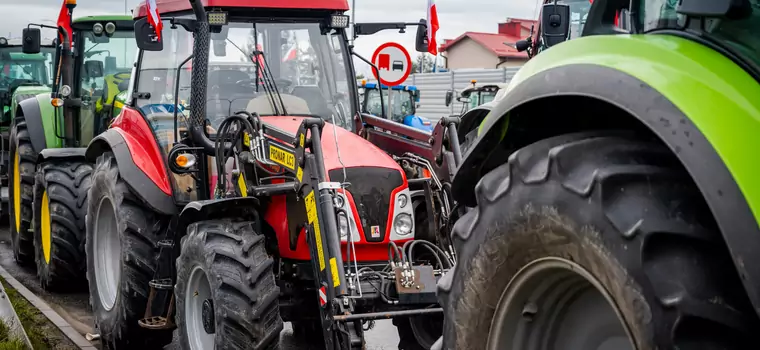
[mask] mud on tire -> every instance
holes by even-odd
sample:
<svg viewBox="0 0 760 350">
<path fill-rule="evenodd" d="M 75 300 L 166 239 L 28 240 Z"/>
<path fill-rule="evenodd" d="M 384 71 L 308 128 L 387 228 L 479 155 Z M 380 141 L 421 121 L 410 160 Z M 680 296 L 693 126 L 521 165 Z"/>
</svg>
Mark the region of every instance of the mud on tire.
<svg viewBox="0 0 760 350">
<path fill-rule="evenodd" d="M 10 138 L 9 167 L 9 218 L 11 238 L 14 257 L 17 263 L 24 265 L 32 263 L 34 259 L 33 233 L 29 231 L 33 217 L 33 189 L 37 155 L 32 146 L 30 137 L 24 117 L 20 115 L 15 119 Z M 16 179 L 16 167 L 18 167 L 19 178 Z M 17 209 L 16 201 L 17 196 L 19 202 Z"/>
<path fill-rule="evenodd" d="M 86 162 L 61 161 L 45 163 L 40 165 L 35 178 L 34 197 L 34 232 L 35 258 L 37 265 L 37 273 L 43 288 L 51 290 L 71 289 L 80 286 L 84 279 L 86 264 L 84 249 L 87 194 L 91 184 L 92 166 Z"/>
<path fill-rule="evenodd" d="M 86 248 L 88 269 L 86 274 L 89 282 L 90 302 L 95 318 L 95 322 L 104 344 L 111 349 L 161 349 L 172 340 L 172 330 L 150 330 L 139 327 L 138 322 L 144 316 L 150 289 L 149 282 L 153 277 L 156 269 L 157 243 L 168 221 L 144 206 L 130 191 L 127 184 L 121 179 L 116 161 L 112 153 L 107 152 L 98 157 L 92 176 L 92 185 L 90 189 L 86 222 L 87 230 Z M 109 309 L 103 304 L 109 304 L 100 296 L 95 269 L 107 269 L 106 264 L 96 263 L 96 239 L 103 239 L 108 232 L 98 232 L 100 205 L 110 205 L 115 218 L 115 234 L 121 248 L 113 271 L 106 272 L 120 276 L 115 287 L 116 293 L 114 305 Z"/>
<path fill-rule="evenodd" d="M 499 301 L 512 277 L 523 267 L 542 258 L 555 257 L 571 261 L 591 273 L 611 297 L 638 349 L 745 349 L 758 347 L 747 340 L 758 324 L 716 225 L 700 193 L 670 151 L 659 144 L 643 142 L 625 135 L 605 132 L 564 135 L 540 141 L 513 153 L 508 162 L 485 175 L 476 186 L 477 207 L 465 215 L 456 223 L 453 236 L 459 263 L 439 283 L 439 297 L 445 309 L 444 346 L 448 349 L 484 349 Z"/>
<path fill-rule="evenodd" d="M 187 303 L 188 293 L 196 292 L 189 283 L 194 270 L 200 269 L 205 274 L 210 290 L 209 298 L 213 305 L 214 333 L 213 342 L 217 349 L 267 349 L 276 348 L 283 328 L 283 322 L 279 312 L 278 300 L 279 292 L 273 272 L 273 260 L 268 255 L 265 249 L 265 237 L 255 232 L 251 222 L 236 222 L 225 218 L 225 220 L 210 220 L 192 224 L 187 228 L 187 235 L 182 238 L 181 256 L 177 261 L 177 284 L 175 288 L 180 341 L 183 349 L 193 349 L 190 345 L 193 336 L 192 332 L 204 332 L 203 327 L 192 328 L 199 320 L 189 318 L 185 311 L 194 306 Z M 196 293 L 195 297 L 203 297 Z"/>
</svg>

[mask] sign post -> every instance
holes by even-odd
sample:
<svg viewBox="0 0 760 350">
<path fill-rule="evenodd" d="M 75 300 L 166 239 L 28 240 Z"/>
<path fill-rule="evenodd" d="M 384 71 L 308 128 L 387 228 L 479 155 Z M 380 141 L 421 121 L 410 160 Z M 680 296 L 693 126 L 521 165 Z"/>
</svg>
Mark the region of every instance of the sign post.
<svg viewBox="0 0 760 350">
<path fill-rule="evenodd" d="M 388 42 L 379 46 L 373 54 L 371 62 L 378 68 L 377 73 L 373 68 L 372 72 L 379 84 L 379 89 L 388 88 L 388 109 L 384 118 L 392 119 L 392 87 L 399 85 L 407 79 L 412 69 L 412 64 L 411 57 L 406 49 L 398 43 L 392 42 Z"/>
</svg>

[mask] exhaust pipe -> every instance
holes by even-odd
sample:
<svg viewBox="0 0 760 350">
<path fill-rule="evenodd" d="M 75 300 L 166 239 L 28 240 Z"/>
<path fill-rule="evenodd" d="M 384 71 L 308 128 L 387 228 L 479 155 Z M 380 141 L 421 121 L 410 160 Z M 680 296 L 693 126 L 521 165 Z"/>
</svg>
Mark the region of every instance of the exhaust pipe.
<svg viewBox="0 0 760 350">
<path fill-rule="evenodd" d="M 198 146 L 203 148 L 205 153 L 212 156 L 216 153 L 214 143 L 206 136 L 204 128 L 206 109 L 206 101 L 208 77 L 208 65 L 210 41 L 210 30 L 206 13 L 201 0 L 189 0 L 196 18 L 197 23 L 193 48 L 193 61 L 200 64 L 194 64 L 191 75 L 190 118 L 191 123 L 189 132 L 194 143 Z"/>
</svg>

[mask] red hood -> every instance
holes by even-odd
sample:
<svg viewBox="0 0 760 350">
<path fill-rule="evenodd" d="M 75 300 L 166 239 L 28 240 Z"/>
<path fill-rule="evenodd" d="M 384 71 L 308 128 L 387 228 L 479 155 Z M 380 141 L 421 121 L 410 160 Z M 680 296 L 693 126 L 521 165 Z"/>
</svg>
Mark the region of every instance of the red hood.
<svg viewBox="0 0 760 350">
<path fill-rule="evenodd" d="M 322 135 L 322 142 L 326 172 L 343 167 L 338 159 L 338 154 L 333 129 L 336 132 L 341 159 L 345 167 L 377 167 L 397 169 L 403 173 L 399 165 L 386 153 L 368 141 L 353 133 L 345 129 L 338 127 L 334 127 L 331 123 L 326 123 Z M 277 116 L 268 116 L 263 118 L 264 123 L 268 124 L 293 134 L 295 134 L 304 117 L 297 117 L 289 116 L 285 117 Z"/>
</svg>

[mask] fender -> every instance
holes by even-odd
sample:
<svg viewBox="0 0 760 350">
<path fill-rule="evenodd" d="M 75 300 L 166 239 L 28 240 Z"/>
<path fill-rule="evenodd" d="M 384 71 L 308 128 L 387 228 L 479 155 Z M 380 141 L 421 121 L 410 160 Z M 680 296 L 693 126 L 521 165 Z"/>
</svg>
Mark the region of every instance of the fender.
<svg viewBox="0 0 760 350">
<path fill-rule="evenodd" d="M 54 107 L 50 103 L 50 98 L 47 99 L 47 104 L 51 108 L 47 108 L 43 105 L 45 102 L 45 95 L 39 95 L 35 98 L 31 98 L 21 101 L 18 105 L 15 115 L 16 118 L 23 115 L 29 135 L 30 135 L 32 146 L 35 152 L 39 153 L 49 145 L 56 145 L 60 143 L 55 136 L 53 125 L 53 116 L 52 112 Z M 48 140 L 47 133 L 51 133 L 52 139 Z M 42 117 L 44 112 L 45 118 Z"/>
<path fill-rule="evenodd" d="M 42 150 L 39 154 L 37 158 L 37 164 L 41 164 L 44 162 L 54 160 L 80 160 L 78 161 L 86 160 L 85 155 L 87 148 L 48 148 Z"/>
<path fill-rule="evenodd" d="M 626 36 L 628 35 L 578 38 L 558 45 L 533 58 L 514 78 L 504 99 L 498 103 L 480 127 L 479 136 L 457 173 L 453 185 L 456 194 L 471 194 L 481 175 L 479 165 L 485 162 L 504 136 L 509 123 L 509 112 L 526 103 L 543 98 L 563 95 L 592 97 L 614 105 L 632 115 L 662 140 L 675 154 L 690 174 L 706 200 L 724 237 L 749 297 L 756 310 L 760 312 L 760 264 L 751 263 L 760 246 L 760 231 L 756 217 L 760 217 L 760 182 L 756 181 L 758 166 L 753 152 L 760 148 L 760 99 L 760 84 L 732 61 L 707 47 L 686 39 L 664 35 Z M 463 204 L 474 205 L 471 195 L 463 195 Z"/>
<path fill-rule="evenodd" d="M 189 225 L 195 222 L 218 218 L 229 218 L 233 217 L 248 218 L 256 223 L 256 227 L 258 233 L 263 233 L 260 228 L 261 223 L 259 218 L 260 202 L 254 197 L 237 197 L 233 198 L 207 200 L 190 202 L 185 206 L 179 215 L 176 229 L 173 231 L 178 233 L 178 237 L 184 236 Z"/>
<path fill-rule="evenodd" d="M 86 159 L 94 163 L 98 156 L 109 150 L 113 153 L 118 165 L 120 177 L 130 186 L 136 196 L 146 203 L 149 207 L 158 212 L 167 215 L 175 215 L 177 212 L 177 208 L 171 195 L 166 193 L 155 181 L 164 182 L 168 187 L 168 177 L 164 173 L 163 178 L 155 179 L 150 178 L 133 160 L 133 154 L 122 132 L 116 129 L 110 129 L 96 137 L 90 142 L 85 154 Z"/>
</svg>

